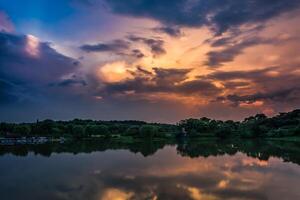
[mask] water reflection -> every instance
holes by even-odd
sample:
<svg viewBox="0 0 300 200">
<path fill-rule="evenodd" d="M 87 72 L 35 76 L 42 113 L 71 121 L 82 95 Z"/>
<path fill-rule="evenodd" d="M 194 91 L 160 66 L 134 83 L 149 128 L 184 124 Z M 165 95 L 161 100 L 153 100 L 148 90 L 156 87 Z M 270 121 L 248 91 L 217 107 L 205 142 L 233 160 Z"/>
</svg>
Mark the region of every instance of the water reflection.
<svg viewBox="0 0 300 200">
<path fill-rule="evenodd" d="M 1 179 L 0 186 L 1 199 L 52 199 L 63 200 L 67 199 L 118 200 L 130 199 L 134 200 L 153 199 L 165 200 L 172 199 L 204 200 L 233 199 L 281 199 L 300 199 L 300 193 L 298 188 L 300 181 L 299 150 L 299 144 L 288 142 L 262 141 L 235 142 L 231 141 L 183 141 L 178 144 L 163 141 L 129 144 L 111 141 L 93 142 L 33 146 L 13 147 L 1 147 L 0 168 L 0 175 Z"/>
</svg>

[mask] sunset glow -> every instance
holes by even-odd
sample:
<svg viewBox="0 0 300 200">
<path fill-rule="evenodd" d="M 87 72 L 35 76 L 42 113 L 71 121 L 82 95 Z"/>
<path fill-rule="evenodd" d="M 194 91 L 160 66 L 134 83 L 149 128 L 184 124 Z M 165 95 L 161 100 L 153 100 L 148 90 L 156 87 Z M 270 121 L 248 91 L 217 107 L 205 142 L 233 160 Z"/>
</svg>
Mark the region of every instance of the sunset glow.
<svg viewBox="0 0 300 200">
<path fill-rule="evenodd" d="M 37 8 L 33 1 L 27 5 L 16 3 L 15 7 L 11 1 L 4 0 L 0 8 L 0 27 L 1 53 L 5 59 L 0 60 L 1 69 L 0 74 L 1 80 L 14 86 L 9 93 L 1 94 L 2 99 L 16 99 L 8 106 L 1 106 L 11 112 L 11 117 L 20 116 L 18 106 L 23 107 L 21 102 L 27 102 L 27 107 L 37 114 L 34 118 L 41 118 L 61 112 L 61 118 L 70 118 L 78 106 L 85 110 L 84 116 L 102 119 L 107 117 L 102 110 L 106 108 L 111 108 L 111 118 L 121 116 L 122 119 L 159 120 L 165 122 L 176 122 L 184 117 L 199 117 L 206 116 L 218 119 L 227 119 L 240 120 L 252 114 L 263 113 L 271 116 L 277 113 L 289 111 L 300 107 L 300 75 L 299 71 L 300 59 L 298 53 L 300 49 L 299 33 L 300 5 L 299 0 L 289 0 L 287 4 L 280 1 L 252 1 L 244 0 L 240 4 L 234 1 L 223 2 L 219 1 L 166 1 L 149 3 L 145 0 L 138 1 L 98 0 L 85 2 L 80 0 L 45 3 L 40 3 Z M 50 109 L 42 112 L 36 107 L 38 102 Z M 47 12 L 49 5 L 52 9 L 60 8 L 57 14 Z M 164 117 L 164 114 L 172 110 L 173 114 Z M 68 99 L 74 100 L 74 104 L 69 104 Z M 63 95 L 63 99 L 57 98 Z"/>
<path fill-rule="evenodd" d="M 106 64 L 100 67 L 98 70 L 99 79 L 101 80 L 102 79 L 107 82 L 119 82 L 128 78 L 129 74 L 126 67 L 126 63 L 121 61 L 117 62 L 115 62 Z"/>
<path fill-rule="evenodd" d="M 38 57 L 40 52 L 39 51 L 39 42 L 38 38 L 32 35 L 27 35 L 26 40 L 26 52 L 30 55 L 34 57 Z"/>
</svg>

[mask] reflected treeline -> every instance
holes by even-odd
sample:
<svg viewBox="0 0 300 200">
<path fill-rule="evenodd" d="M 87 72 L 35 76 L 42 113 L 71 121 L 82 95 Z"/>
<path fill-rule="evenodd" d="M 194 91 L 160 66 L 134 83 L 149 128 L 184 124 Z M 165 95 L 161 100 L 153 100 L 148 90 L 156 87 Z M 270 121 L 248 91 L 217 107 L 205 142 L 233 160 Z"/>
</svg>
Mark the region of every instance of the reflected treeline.
<svg viewBox="0 0 300 200">
<path fill-rule="evenodd" d="M 221 140 L 217 139 L 197 140 L 193 140 L 189 139 L 177 141 L 164 140 L 150 141 L 140 140 L 128 142 L 124 142 L 116 140 L 104 139 L 106 140 L 88 141 L 75 141 L 62 144 L 58 143 L 52 143 L 36 145 L 4 146 L 0 146 L 0 155 L 11 154 L 18 156 L 26 156 L 31 153 L 48 157 L 55 153 L 70 153 L 75 154 L 82 153 L 103 152 L 109 150 L 128 150 L 134 153 L 139 153 L 146 157 L 146 156 L 150 156 L 166 146 L 176 145 L 177 153 L 183 156 L 194 158 L 203 157 L 229 155 L 234 155 L 239 152 L 243 153 L 251 157 L 257 158 L 261 160 L 267 160 L 271 157 L 275 157 L 280 158 L 287 162 L 292 162 L 300 165 L 300 142 L 294 141 L 268 140 Z"/>
<path fill-rule="evenodd" d="M 0 155 L 11 154 L 18 156 L 27 156 L 30 152 L 36 155 L 40 155 L 48 157 L 55 153 L 70 153 L 75 154 L 82 153 L 103 152 L 109 150 L 128 150 L 134 153 L 140 153 L 144 156 L 148 156 L 152 155 L 160 149 L 162 149 L 165 145 L 172 144 L 169 140 L 168 144 L 165 140 L 153 141 L 137 140 L 133 142 L 124 142 L 119 140 L 105 139 L 100 140 L 90 140 L 82 141 L 76 140 L 63 143 L 50 143 L 34 145 L 20 145 L 4 146 L 0 146 Z"/>
<path fill-rule="evenodd" d="M 291 162 L 295 163 L 300 164 L 300 142 L 293 141 L 271 140 L 265 140 L 261 139 L 253 140 L 241 140 L 237 139 L 235 140 L 204 140 L 194 141 L 188 140 L 180 142 L 177 147 L 177 150 L 180 155 L 194 158 L 199 157 L 203 157 L 227 155 L 234 155 L 239 152 L 246 154 L 248 156 L 256 158 L 267 161 L 270 157 L 280 158 L 287 162 Z"/>
</svg>

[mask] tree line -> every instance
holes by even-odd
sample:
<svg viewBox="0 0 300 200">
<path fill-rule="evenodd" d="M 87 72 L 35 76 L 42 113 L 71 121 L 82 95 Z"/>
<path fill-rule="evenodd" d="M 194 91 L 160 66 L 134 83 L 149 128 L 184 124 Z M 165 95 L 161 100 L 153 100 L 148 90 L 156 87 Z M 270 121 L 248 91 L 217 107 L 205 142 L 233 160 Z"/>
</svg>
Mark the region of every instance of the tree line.
<svg viewBox="0 0 300 200">
<path fill-rule="evenodd" d="M 259 114 L 247 118 L 242 121 L 234 121 L 230 120 L 224 121 L 211 119 L 204 117 L 197 119 L 188 119 L 182 120 L 176 124 L 146 123 L 148 122 L 131 120 L 125 121 L 101 121 L 76 119 L 69 121 L 54 121 L 49 119 L 32 123 L 0 123 L 0 137 L 23 137 L 42 136 L 56 138 L 62 137 L 80 139 L 85 138 L 102 137 L 106 138 L 113 137 L 151 138 L 155 138 L 194 137 L 209 137 L 230 138 L 234 137 L 247 138 L 276 137 L 283 137 L 300 136 L 300 110 L 296 110 L 286 113 L 281 113 L 276 116 L 269 118 L 263 114 Z"/>
<path fill-rule="evenodd" d="M 78 139 L 96 137 L 102 137 L 106 138 L 111 137 L 126 136 L 145 137 L 149 138 L 156 137 L 167 137 L 174 133 L 178 131 L 178 126 L 169 124 L 148 123 L 141 121 L 136 121 L 132 120 L 126 121 L 102 121 L 86 120 L 76 119 L 69 121 L 55 121 L 47 119 L 48 120 L 38 121 L 34 123 L 0 123 L 0 137 L 27 137 L 42 136 L 56 138 L 64 137 L 67 138 L 73 138 Z"/>
<path fill-rule="evenodd" d="M 187 132 L 189 136 L 193 137 L 202 136 L 214 136 L 222 138 L 233 137 L 250 138 L 273 137 L 283 137 L 300 136 L 300 110 L 296 110 L 286 113 L 280 113 L 279 115 L 269 118 L 263 114 L 259 114 L 246 118 L 242 122 L 229 120 L 225 121 L 217 120 L 213 120 L 208 118 L 194 119 L 189 119 L 183 120 L 178 123 L 178 126 L 182 128 Z"/>
</svg>

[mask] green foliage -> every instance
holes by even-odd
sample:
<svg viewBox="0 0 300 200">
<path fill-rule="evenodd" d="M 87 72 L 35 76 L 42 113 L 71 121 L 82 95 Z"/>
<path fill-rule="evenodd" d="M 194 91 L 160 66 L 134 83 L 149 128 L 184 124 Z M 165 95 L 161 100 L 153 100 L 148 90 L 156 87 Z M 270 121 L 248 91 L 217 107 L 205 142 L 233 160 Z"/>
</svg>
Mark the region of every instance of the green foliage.
<svg viewBox="0 0 300 200">
<path fill-rule="evenodd" d="M 103 135 L 108 136 L 110 133 L 108 127 L 105 125 L 96 125 L 92 124 L 94 125 L 88 125 L 86 128 L 86 133 L 88 136 L 99 135 Z"/>
<path fill-rule="evenodd" d="M 295 128 L 294 133 L 294 134 L 299 136 L 300 134 L 300 125 L 299 125 Z"/>
<path fill-rule="evenodd" d="M 84 127 L 80 125 L 74 125 L 72 128 L 72 133 L 75 138 L 79 139 L 84 137 L 85 135 L 84 136 L 85 132 Z"/>
<path fill-rule="evenodd" d="M 110 133 L 108 127 L 105 125 L 98 125 L 97 128 L 97 132 L 101 134 L 102 135 L 109 136 Z"/>
<path fill-rule="evenodd" d="M 202 135 L 200 134 L 202 133 L 206 133 L 210 131 L 210 125 L 209 127 L 210 120 L 206 118 L 205 119 L 201 118 L 203 119 L 189 119 L 183 120 L 179 122 L 179 127 L 184 128 L 184 129 L 188 134 L 188 135 L 193 137 Z"/>
<path fill-rule="evenodd" d="M 57 127 L 54 127 L 52 130 L 52 131 L 51 135 L 55 138 L 57 138 L 62 137 L 64 132 L 63 131 L 63 130 Z"/>
<path fill-rule="evenodd" d="M 0 131 L 4 132 L 2 133 L 13 132 L 15 125 L 16 124 L 4 123 L 0 123 Z"/>
<path fill-rule="evenodd" d="M 149 138 L 153 138 L 158 132 L 158 130 L 156 126 L 150 125 L 143 125 L 142 127 L 141 125 L 139 132 L 142 137 Z"/>
<path fill-rule="evenodd" d="M 235 133 L 238 126 L 238 123 L 230 120 L 223 122 L 224 121 L 219 121 L 213 120 L 206 118 L 203 118 L 199 119 L 189 119 L 180 121 L 179 126 L 183 128 L 187 132 L 190 137 L 208 136 L 227 137 Z"/>
<path fill-rule="evenodd" d="M 78 138 L 80 139 L 95 136 L 99 136 L 125 138 L 136 138 L 140 137 L 149 138 L 174 138 L 185 133 L 189 137 L 214 137 L 216 136 L 221 138 L 234 137 L 249 138 L 278 137 L 283 137 L 300 136 L 300 110 L 295 110 L 288 113 L 281 113 L 275 117 L 269 118 L 263 114 L 259 114 L 247 118 L 242 122 L 213 120 L 205 117 L 198 119 L 188 119 L 180 121 L 177 125 L 168 124 L 150 123 L 139 121 L 99 121 L 75 119 L 70 121 L 56 121 L 50 120 L 38 121 L 35 123 L 23 123 L 19 124 L 9 123 L 0 123 L 0 137 L 31 136 L 44 136 L 57 138 L 62 137 Z"/>
<path fill-rule="evenodd" d="M 278 129 L 272 130 L 267 133 L 267 136 L 270 137 L 286 137 L 293 136 L 295 133 L 293 129 L 286 129 L 280 128 Z"/>
<path fill-rule="evenodd" d="M 5 132 L 2 130 L 0 130 L 0 138 L 5 136 Z"/>
<path fill-rule="evenodd" d="M 29 136 L 31 131 L 31 130 L 30 126 L 26 125 L 16 125 L 14 128 L 13 132 L 15 133 L 13 134 L 16 134 L 20 136 Z"/>
<path fill-rule="evenodd" d="M 233 133 L 232 127 L 228 124 L 223 124 L 221 125 L 216 129 L 214 133 L 215 133 L 216 136 L 222 138 L 226 138 L 230 137 Z"/>
<path fill-rule="evenodd" d="M 245 129 L 242 131 L 241 130 L 240 136 L 243 138 L 255 138 L 255 136 L 251 130 Z"/>
<path fill-rule="evenodd" d="M 130 136 L 135 136 L 139 134 L 139 126 L 131 126 L 125 131 L 125 135 Z"/>
</svg>

